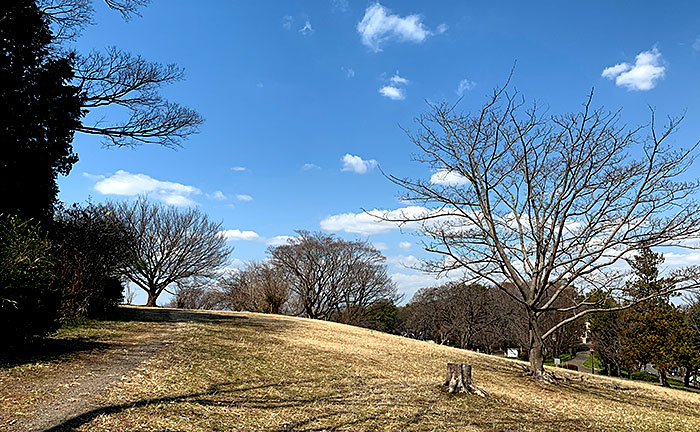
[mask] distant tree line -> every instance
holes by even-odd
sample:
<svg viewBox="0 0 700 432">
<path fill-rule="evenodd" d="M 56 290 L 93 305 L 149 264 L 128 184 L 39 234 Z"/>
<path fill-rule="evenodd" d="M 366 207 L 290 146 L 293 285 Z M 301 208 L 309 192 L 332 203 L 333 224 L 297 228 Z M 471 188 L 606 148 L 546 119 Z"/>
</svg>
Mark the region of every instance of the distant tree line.
<svg viewBox="0 0 700 432">
<path fill-rule="evenodd" d="M 525 310 L 509 295 L 499 288 L 460 282 L 451 282 L 446 284 L 419 290 L 412 299 L 400 312 L 400 325 L 398 331 L 409 337 L 488 353 L 503 352 L 507 347 L 518 348 L 526 355 L 528 343 L 528 321 Z M 558 356 L 565 352 L 574 350 L 580 344 L 584 329 L 581 322 L 576 321 L 562 327 L 554 337 L 548 340 L 545 346 L 546 356 Z M 569 289 L 566 294 L 560 297 L 562 304 L 566 304 L 566 299 L 574 295 L 573 289 Z M 555 321 L 561 317 L 555 315 L 550 318 Z"/>
<path fill-rule="evenodd" d="M 273 246 L 268 249 L 268 260 L 263 262 L 250 262 L 242 269 L 234 271 L 209 286 L 199 284 L 178 286 L 170 306 L 189 308 L 238 310 L 292 315 L 358 325 L 390 332 L 396 328 L 398 309 L 395 303 L 399 298 L 396 287 L 387 273 L 385 259 L 379 251 L 366 241 L 350 241 L 319 232 L 297 231 L 298 236 L 279 246 Z"/>
</svg>

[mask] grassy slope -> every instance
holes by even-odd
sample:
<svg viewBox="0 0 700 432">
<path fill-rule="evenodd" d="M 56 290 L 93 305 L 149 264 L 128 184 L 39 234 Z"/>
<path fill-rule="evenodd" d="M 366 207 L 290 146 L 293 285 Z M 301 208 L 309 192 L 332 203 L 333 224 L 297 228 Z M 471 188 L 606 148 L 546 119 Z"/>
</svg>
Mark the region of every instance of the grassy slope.
<svg viewBox="0 0 700 432">
<path fill-rule="evenodd" d="M 578 430 L 670 430 L 700 430 L 700 395 L 648 385 L 562 371 L 569 379 L 554 385 L 542 385 L 523 376 L 516 362 L 337 324 L 285 317 L 237 313 L 203 313 L 196 319 L 179 323 L 176 331 L 179 342 L 169 345 L 135 372 L 111 387 L 100 400 L 106 408 L 93 410 L 65 425 L 68 430 L 166 430 L 170 431 L 319 430 L 412 430 L 421 431 L 450 430 L 522 430 L 545 431 Z M 493 396 L 488 399 L 467 395 L 451 396 L 440 391 L 447 361 L 473 363 L 475 382 Z M 139 331 L 154 323 L 143 323 Z"/>
</svg>

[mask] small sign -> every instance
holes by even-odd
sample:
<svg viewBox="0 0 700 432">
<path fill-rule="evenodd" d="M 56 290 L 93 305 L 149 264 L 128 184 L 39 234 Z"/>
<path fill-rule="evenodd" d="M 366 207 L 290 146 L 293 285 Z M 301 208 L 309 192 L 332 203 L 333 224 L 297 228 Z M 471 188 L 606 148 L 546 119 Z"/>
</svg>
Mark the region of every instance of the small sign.
<svg viewBox="0 0 700 432">
<path fill-rule="evenodd" d="M 504 355 L 508 358 L 517 358 L 519 353 L 517 348 L 507 348 L 506 351 L 506 355 Z"/>
<path fill-rule="evenodd" d="M 554 364 L 556 365 L 560 365 L 561 363 L 561 359 L 557 358 L 554 358 Z"/>
</svg>

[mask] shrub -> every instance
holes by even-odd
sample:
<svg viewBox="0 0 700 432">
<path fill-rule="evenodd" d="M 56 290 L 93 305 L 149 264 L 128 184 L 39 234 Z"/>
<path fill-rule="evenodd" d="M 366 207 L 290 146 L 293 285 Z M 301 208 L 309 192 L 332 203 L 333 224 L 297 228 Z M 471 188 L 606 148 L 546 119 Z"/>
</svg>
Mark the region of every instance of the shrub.
<svg viewBox="0 0 700 432">
<path fill-rule="evenodd" d="M 119 273 L 127 258 L 132 235 L 108 208 L 99 205 L 89 204 L 84 207 L 77 205 L 61 209 L 56 213 L 52 234 L 58 246 L 58 264 L 57 273 L 63 285 L 63 296 L 60 312 L 61 317 L 65 321 L 86 317 L 101 317 L 123 300 L 123 288 Z"/>
<path fill-rule="evenodd" d="M 645 371 L 635 371 L 637 372 L 632 372 L 630 375 L 630 379 L 634 380 L 638 380 L 648 382 L 655 382 L 653 383 L 659 382 L 659 377 L 656 375 L 649 373 Z"/>
<path fill-rule="evenodd" d="M 57 312 L 60 301 L 60 291 L 54 275 L 55 265 L 55 248 L 45 232 L 31 221 L 22 220 L 17 217 L 0 215 L 0 341 L 3 346 L 21 343 L 36 335 L 42 335 L 57 328 Z"/>
</svg>

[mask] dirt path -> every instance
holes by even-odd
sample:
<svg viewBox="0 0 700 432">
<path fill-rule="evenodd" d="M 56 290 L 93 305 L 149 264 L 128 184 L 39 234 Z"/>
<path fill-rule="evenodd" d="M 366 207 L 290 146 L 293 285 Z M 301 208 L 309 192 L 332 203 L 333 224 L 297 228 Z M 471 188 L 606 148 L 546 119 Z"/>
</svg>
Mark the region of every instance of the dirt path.
<svg viewBox="0 0 700 432">
<path fill-rule="evenodd" d="M 123 379 L 159 351 L 175 340 L 183 323 L 182 317 L 170 311 L 143 311 L 147 315 L 156 314 L 158 319 L 129 324 L 131 329 L 108 341 L 100 347 L 78 353 L 65 360 L 40 363 L 20 367 L 9 373 L 0 371 L 0 431 L 43 431 L 53 428 L 69 419 L 92 409 L 100 408 L 99 396 L 105 393 L 110 385 Z"/>
</svg>

